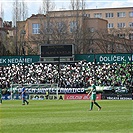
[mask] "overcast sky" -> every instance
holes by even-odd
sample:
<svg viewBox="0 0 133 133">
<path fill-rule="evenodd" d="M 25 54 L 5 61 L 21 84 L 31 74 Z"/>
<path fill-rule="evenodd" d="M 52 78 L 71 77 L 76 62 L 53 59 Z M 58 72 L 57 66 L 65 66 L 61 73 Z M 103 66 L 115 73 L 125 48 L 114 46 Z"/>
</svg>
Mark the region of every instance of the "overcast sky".
<svg viewBox="0 0 133 133">
<path fill-rule="evenodd" d="M 133 7 L 133 0 L 85 0 L 86 2 L 86 8 L 88 9 L 105 8 L 122 7 Z M 16 0 L 0 0 L 0 12 L 2 8 L 4 11 L 4 21 L 12 21 L 12 12 L 13 2 Z M 26 4 L 27 2 L 28 10 L 28 14 L 29 18 L 32 14 L 37 14 L 40 6 L 41 6 L 42 2 L 42 0 L 25 0 Z M 54 2 L 56 7 L 55 10 L 61 10 L 62 8 L 69 9 L 70 3 L 68 3 L 72 0 L 51 0 L 51 2 Z M 17 0 L 20 1 L 22 0 Z"/>
</svg>

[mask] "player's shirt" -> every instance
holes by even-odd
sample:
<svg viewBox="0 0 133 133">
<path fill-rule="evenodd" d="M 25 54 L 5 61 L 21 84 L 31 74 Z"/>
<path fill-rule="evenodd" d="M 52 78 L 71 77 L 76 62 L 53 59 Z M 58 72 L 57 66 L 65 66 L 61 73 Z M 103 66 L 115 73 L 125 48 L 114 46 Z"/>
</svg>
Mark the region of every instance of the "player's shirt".
<svg viewBox="0 0 133 133">
<path fill-rule="evenodd" d="M 94 84 L 91 86 L 92 88 L 91 92 L 92 90 L 91 96 L 91 100 L 94 100 L 95 102 L 96 98 L 96 86 Z"/>
<path fill-rule="evenodd" d="M 96 87 L 93 83 L 92 88 L 92 95 L 95 94 L 96 94 Z"/>
<path fill-rule="evenodd" d="M 26 93 L 25 92 L 25 88 L 22 88 L 22 97 L 25 97 Z"/>
</svg>

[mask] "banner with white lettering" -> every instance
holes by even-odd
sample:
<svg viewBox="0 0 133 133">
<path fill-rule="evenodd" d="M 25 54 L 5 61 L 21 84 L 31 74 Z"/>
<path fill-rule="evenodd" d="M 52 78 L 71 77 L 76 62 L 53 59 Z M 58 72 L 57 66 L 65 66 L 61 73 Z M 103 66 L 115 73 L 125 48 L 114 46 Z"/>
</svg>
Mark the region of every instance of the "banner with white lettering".
<svg viewBox="0 0 133 133">
<path fill-rule="evenodd" d="M 65 100 L 89 100 L 90 98 L 91 97 L 86 94 L 65 94 L 64 99 Z M 101 94 L 97 94 L 97 100 L 101 100 Z"/>
<path fill-rule="evenodd" d="M 19 64 L 30 64 L 39 62 L 40 58 L 38 55 L 36 56 L 0 56 L 0 66 L 3 65 L 7 65 L 16 64 L 14 65 Z"/>
<path fill-rule="evenodd" d="M 30 94 L 29 97 L 30 100 L 57 100 L 55 99 L 60 100 L 64 100 L 64 94 L 57 95 L 53 94 L 55 95 L 49 95 L 47 98 L 46 95 L 42 94 Z"/>
<path fill-rule="evenodd" d="M 131 53 L 132 54 L 128 53 L 130 54 L 86 54 L 80 55 L 82 54 L 78 55 L 75 55 L 75 60 L 77 61 L 86 60 L 88 62 L 94 62 L 95 59 L 96 63 L 100 64 L 107 63 L 111 64 L 116 63 L 121 64 L 125 63 L 129 63 L 133 62 L 133 54 Z"/>
<path fill-rule="evenodd" d="M 81 93 L 86 93 L 86 89 L 84 88 L 49 88 L 41 87 L 35 88 L 29 87 L 31 88 L 26 88 L 27 93 L 30 94 L 46 94 L 46 93 L 48 90 L 50 94 L 56 94 L 57 92 L 58 89 L 58 94 L 66 94 Z M 13 93 L 16 92 L 20 93 L 22 88 L 21 87 L 17 87 L 15 88 L 11 88 L 9 89 L 13 91 Z"/>
<path fill-rule="evenodd" d="M 133 55 L 131 54 L 98 54 L 100 55 L 96 55 L 96 61 L 100 63 L 111 63 L 109 64 L 116 63 L 120 64 L 125 63 L 131 63 L 129 62 L 133 61 Z"/>
<path fill-rule="evenodd" d="M 116 94 L 102 94 L 102 99 L 109 100 L 132 100 L 132 94 L 118 94 L 120 95 Z"/>
<path fill-rule="evenodd" d="M 52 87 L 48 87 L 47 85 L 47 87 L 44 85 L 37 86 L 31 85 L 32 86 L 28 86 L 26 87 L 25 85 L 25 89 L 26 88 L 28 94 L 44 94 L 48 91 L 51 94 L 56 94 L 58 91 L 58 94 L 85 94 L 89 92 L 91 87 L 89 88 L 64 88 Z M 96 86 L 96 89 L 99 94 L 99 92 L 101 93 L 106 90 L 108 90 L 112 91 L 112 89 L 114 89 L 113 92 L 118 93 L 128 93 L 129 90 L 125 87 L 119 87 L 103 86 Z M 14 93 L 18 92 L 19 93 L 20 93 L 22 88 L 18 86 L 12 88 L 10 88 L 10 92 L 12 91 Z"/>
</svg>

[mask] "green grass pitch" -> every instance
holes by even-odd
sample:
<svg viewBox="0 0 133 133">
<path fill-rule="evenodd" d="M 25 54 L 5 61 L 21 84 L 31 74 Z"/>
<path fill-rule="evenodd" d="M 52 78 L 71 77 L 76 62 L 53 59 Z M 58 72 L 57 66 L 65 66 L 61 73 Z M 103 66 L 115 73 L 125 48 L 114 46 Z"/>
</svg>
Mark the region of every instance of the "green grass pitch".
<svg viewBox="0 0 133 133">
<path fill-rule="evenodd" d="M 95 105 L 93 111 L 89 111 L 90 101 L 86 100 L 48 100 L 36 101 L 32 100 L 29 105 L 26 105 L 22 106 L 20 100 L 12 100 L 10 101 L 3 101 L 3 102 L 0 106 L 0 133 L 133 133 L 133 104 L 131 100 L 123 100 L 119 101 L 115 100 L 110 101 L 104 100 L 96 101 L 102 106 L 102 110 L 98 111 L 96 106 Z"/>
</svg>

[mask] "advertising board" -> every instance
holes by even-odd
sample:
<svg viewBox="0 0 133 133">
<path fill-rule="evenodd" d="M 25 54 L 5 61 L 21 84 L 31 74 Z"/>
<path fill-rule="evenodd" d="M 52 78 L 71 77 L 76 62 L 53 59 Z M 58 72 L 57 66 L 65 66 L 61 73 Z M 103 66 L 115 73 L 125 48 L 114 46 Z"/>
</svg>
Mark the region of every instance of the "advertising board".
<svg viewBox="0 0 133 133">
<path fill-rule="evenodd" d="M 86 95 L 88 94 L 65 94 L 64 96 L 64 100 L 89 100 L 90 98 L 90 97 Z M 97 100 L 101 100 L 101 94 L 97 94 Z"/>
<path fill-rule="evenodd" d="M 102 94 L 102 99 L 105 100 L 132 100 L 132 96 L 133 98 L 132 94 Z"/>
<path fill-rule="evenodd" d="M 0 66 L 3 65 L 7 65 L 5 66 L 10 65 L 15 64 L 13 65 L 22 64 L 30 64 L 39 62 L 40 58 L 38 55 L 36 56 L 0 56 Z"/>
<path fill-rule="evenodd" d="M 79 54 L 75 55 L 75 60 L 77 61 L 86 60 L 88 62 L 94 62 L 94 58 L 96 62 L 94 63 L 100 64 L 107 63 L 111 64 L 116 63 L 121 64 L 125 63 L 129 63 L 133 62 L 133 54 L 128 53 L 130 54 L 125 53 L 127 54 L 125 54 L 121 53 L 123 54 L 119 53 L 121 54 L 83 54 L 77 55 Z"/>
</svg>

